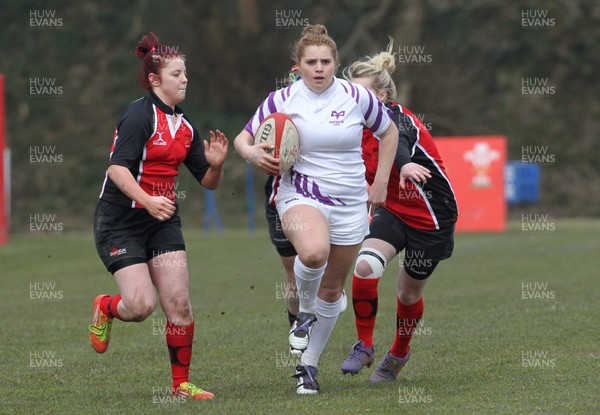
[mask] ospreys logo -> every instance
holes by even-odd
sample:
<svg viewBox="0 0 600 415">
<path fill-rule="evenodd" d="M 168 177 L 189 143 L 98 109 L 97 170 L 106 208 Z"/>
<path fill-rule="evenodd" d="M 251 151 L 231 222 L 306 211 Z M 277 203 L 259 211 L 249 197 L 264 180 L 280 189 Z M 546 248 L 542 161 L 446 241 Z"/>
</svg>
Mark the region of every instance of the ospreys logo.
<svg viewBox="0 0 600 415">
<path fill-rule="evenodd" d="M 340 125 L 344 123 L 343 118 L 345 115 L 345 111 L 340 111 L 332 110 L 330 116 L 331 117 L 335 117 L 335 120 L 331 120 L 330 119 L 329 124 L 336 125 Z M 342 118 L 342 120 L 338 120 L 340 119 L 341 116 Z"/>
</svg>

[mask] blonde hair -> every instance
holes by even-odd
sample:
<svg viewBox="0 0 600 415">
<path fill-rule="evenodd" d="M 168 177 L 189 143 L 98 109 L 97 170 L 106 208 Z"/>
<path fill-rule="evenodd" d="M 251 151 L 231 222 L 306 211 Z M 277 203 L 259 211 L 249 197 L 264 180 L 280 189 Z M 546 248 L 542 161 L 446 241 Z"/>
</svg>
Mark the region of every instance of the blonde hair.
<svg viewBox="0 0 600 415">
<path fill-rule="evenodd" d="M 332 55 L 337 68 L 339 66 L 337 46 L 335 42 L 328 34 L 326 27 L 320 24 L 314 24 L 312 25 L 307 25 L 304 29 L 300 38 L 293 47 L 292 58 L 296 64 L 299 64 L 304 54 L 305 48 L 309 46 L 329 46 L 332 52 Z"/>
<path fill-rule="evenodd" d="M 356 78 L 368 78 L 372 79 L 372 86 L 376 92 L 384 91 L 387 93 L 386 104 L 396 99 L 397 94 L 396 87 L 391 75 L 395 70 L 395 56 L 392 52 L 393 48 L 393 40 L 390 36 L 390 41 L 385 51 L 383 51 L 373 56 L 369 56 L 353 63 L 344 71 L 344 76 L 349 80 Z"/>
</svg>

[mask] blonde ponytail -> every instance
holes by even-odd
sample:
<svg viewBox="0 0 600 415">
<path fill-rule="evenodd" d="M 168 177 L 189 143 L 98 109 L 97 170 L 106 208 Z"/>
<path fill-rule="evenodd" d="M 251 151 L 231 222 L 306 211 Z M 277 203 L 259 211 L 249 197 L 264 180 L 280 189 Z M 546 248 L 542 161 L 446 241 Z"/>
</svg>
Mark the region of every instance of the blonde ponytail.
<svg viewBox="0 0 600 415">
<path fill-rule="evenodd" d="M 352 63 L 344 72 L 344 76 L 349 80 L 357 78 L 368 78 L 372 79 L 372 86 L 376 92 L 385 91 L 387 94 L 386 104 L 396 99 L 397 93 L 395 84 L 391 76 L 395 70 L 395 55 L 392 53 L 393 49 L 393 40 L 390 36 L 390 41 L 385 51 L 383 51 L 373 56 L 369 56 L 359 61 Z"/>
</svg>

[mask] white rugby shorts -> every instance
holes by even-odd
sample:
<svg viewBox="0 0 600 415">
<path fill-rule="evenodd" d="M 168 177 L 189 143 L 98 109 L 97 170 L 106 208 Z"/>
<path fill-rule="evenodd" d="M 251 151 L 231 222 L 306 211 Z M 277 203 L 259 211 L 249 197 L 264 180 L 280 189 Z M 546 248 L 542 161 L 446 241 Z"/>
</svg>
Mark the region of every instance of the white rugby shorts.
<svg viewBox="0 0 600 415">
<path fill-rule="evenodd" d="M 347 246 L 359 244 L 369 232 L 367 204 L 363 203 L 352 205 L 340 205 L 330 206 L 313 199 L 305 197 L 294 192 L 278 193 L 276 197 L 276 205 L 279 216 L 281 217 L 292 207 L 299 205 L 307 205 L 315 207 L 324 215 L 328 222 L 330 227 L 330 243 L 334 245 Z"/>
</svg>

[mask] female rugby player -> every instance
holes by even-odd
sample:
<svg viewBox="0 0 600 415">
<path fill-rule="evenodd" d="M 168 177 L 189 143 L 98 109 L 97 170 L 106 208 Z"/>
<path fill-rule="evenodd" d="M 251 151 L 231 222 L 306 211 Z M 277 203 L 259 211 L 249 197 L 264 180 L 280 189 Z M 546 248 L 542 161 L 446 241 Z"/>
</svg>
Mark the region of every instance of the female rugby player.
<svg viewBox="0 0 600 415">
<path fill-rule="evenodd" d="M 292 326 L 297 317 L 299 306 L 298 296 L 295 284 L 294 264 L 297 253 L 293 246 L 283 231 L 280 218 L 277 212 L 275 201 L 281 178 L 281 175 L 269 176 L 265 185 L 265 217 L 267 221 L 270 238 L 278 253 L 285 272 L 287 281 L 284 292 L 286 302 L 288 319 L 290 327 Z M 300 79 L 297 64 L 291 68 L 288 78 L 288 85 Z M 343 290 L 341 312 L 345 311 L 347 307 L 347 296 Z M 298 356 L 301 352 L 294 349 L 290 349 L 291 353 Z"/>
<path fill-rule="evenodd" d="M 352 287 L 352 297 L 358 340 L 352 347 L 341 368 L 344 373 L 357 373 L 365 366 L 370 366 L 374 359 L 373 334 L 378 305 L 378 283 L 387 265 L 400 251 L 404 250 L 403 266 L 398 275 L 397 292 L 397 320 L 395 341 L 380 365 L 369 378 L 373 383 L 394 381 L 412 353 L 409 345 L 415 329 L 423 316 L 423 303 L 422 294 L 427 281 L 440 261 L 451 257 L 454 244 L 454 229 L 458 214 L 456 200 L 441 158 L 431 136 L 421 121 L 408 110 L 395 102 L 396 88 L 391 76 L 395 68 L 395 59 L 391 41 L 387 50 L 376 55 L 354 63 L 349 68 L 346 75 L 352 82 L 360 84 L 374 93 L 393 113 L 392 118 L 400 131 L 397 153 L 389 181 L 386 204 L 374 211 L 368 235 L 363 243 L 355 265 Z M 374 180 L 378 159 L 379 141 L 371 130 L 365 129 L 363 135 L 363 157 L 365 161 L 367 180 L 370 184 Z"/>
<path fill-rule="evenodd" d="M 210 141 L 203 141 L 188 119 L 177 105 L 184 100 L 188 84 L 184 56 L 174 48 L 160 44 L 156 36 L 150 33 L 142 38 L 133 54 L 142 60 L 138 76 L 147 94 L 129 105 L 120 116 L 114 136 L 109 162 L 94 220 L 94 232 L 97 251 L 107 270 L 113 274 L 120 294 L 113 296 L 102 294 L 94 299 L 92 324 L 88 327 L 93 348 L 99 353 L 104 353 L 108 348 L 113 319 L 138 322 L 145 320 L 156 307 L 155 288 L 166 317 L 166 340 L 171 362 L 173 395 L 197 400 L 213 398 L 213 394 L 202 389 L 189 382 L 189 371 L 194 333 L 194 318 L 189 297 L 189 280 L 185 247 L 175 194 L 175 178 L 182 162 L 200 184 L 209 189 L 216 189 L 223 175 L 223 166 L 228 148 L 228 141 L 224 134 L 210 132 Z"/>
<path fill-rule="evenodd" d="M 301 74 L 301 79 L 286 88 L 271 93 L 235 140 L 236 151 L 256 167 L 271 175 L 279 174 L 279 160 L 268 155 L 264 150 L 268 144 L 253 145 L 253 137 L 264 118 L 275 112 L 287 113 L 297 126 L 302 143 L 298 160 L 290 171 L 283 174 L 279 185 L 276 203 L 283 230 L 297 251 L 294 268 L 299 301 L 299 313 L 288 337 L 291 348 L 303 351 L 295 376 L 298 380 L 297 394 L 316 394 L 320 388 L 316 378 L 318 360 L 337 320 L 341 308 L 344 282 L 368 228 L 367 201 L 375 208 L 385 203 L 388 179 L 397 145 L 397 128 L 391 121 L 384 106 L 365 88 L 335 77 L 338 61 L 336 45 L 323 25 L 309 25 L 304 30 L 300 39 L 295 45 L 293 58 Z M 381 155 L 376 175 L 368 192 L 361 148 L 363 126 L 368 127 L 381 137 Z"/>
</svg>

